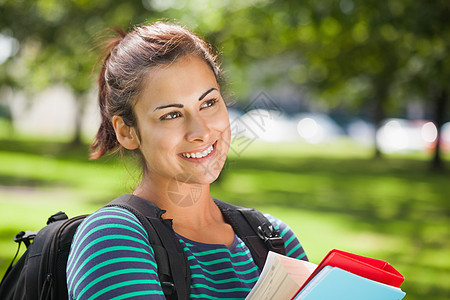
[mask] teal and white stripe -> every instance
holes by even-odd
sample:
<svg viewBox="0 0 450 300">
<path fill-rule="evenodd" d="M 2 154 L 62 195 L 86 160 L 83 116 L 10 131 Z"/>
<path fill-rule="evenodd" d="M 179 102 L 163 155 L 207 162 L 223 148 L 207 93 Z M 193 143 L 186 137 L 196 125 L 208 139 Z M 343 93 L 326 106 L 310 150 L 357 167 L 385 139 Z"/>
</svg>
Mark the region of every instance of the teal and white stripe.
<svg viewBox="0 0 450 300">
<path fill-rule="evenodd" d="M 67 267 L 67 279 L 70 299 L 165 299 L 157 275 L 157 266 L 152 248 L 149 244 L 146 232 L 135 216 L 127 210 L 117 207 L 103 208 L 91 215 L 80 225 L 72 245 Z M 244 299 L 259 277 L 260 271 L 255 264 L 248 248 L 237 235 L 232 246 L 199 243 L 180 236 L 179 240 L 183 247 L 189 263 L 191 272 L 191 299 Z M 286 224 L 270 215 L 265 215 L 279 232 L 285 243 L 287 255 L 293 257 L 301 259 L 307 259 L 302 247 L 290 228 Z"/>
</svg>

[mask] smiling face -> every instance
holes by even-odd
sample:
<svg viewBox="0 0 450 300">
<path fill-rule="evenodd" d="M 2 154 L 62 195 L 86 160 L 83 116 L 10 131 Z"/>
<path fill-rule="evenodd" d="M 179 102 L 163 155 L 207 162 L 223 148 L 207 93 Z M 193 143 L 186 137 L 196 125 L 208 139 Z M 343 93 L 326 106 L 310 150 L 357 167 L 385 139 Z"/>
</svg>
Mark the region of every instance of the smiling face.
<svg viewBox="0 0 450 300">
<path fill-rule="evenodd" d="M 218 176 L 224 164 L 230 142 L 230 131 L 228 113 L 216 79 L 212 70 L 201 58 L 193 55 L 177 58 L 174 63 L 151 70 L 144 80 L 143 89 L 134 107 L 139 131 L 138 146 L 146 162 L 147 168 L 145 176 L 158 181 L 175 179 L 192 183 L 207 184 L 212 183 Z"/>
</svg>

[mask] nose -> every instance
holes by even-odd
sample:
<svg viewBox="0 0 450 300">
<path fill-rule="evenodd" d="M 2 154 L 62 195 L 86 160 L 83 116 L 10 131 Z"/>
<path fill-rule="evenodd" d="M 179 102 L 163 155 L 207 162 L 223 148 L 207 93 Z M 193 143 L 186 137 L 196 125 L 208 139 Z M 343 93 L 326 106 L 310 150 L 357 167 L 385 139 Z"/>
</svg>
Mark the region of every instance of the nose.
<svg viewBox="0 0 450 300">
<path fill-rule="evenodd" d="M 209 141 L 211 133 L 211 130 L 207 121 L 198 116 L 189 119 L 188 122 L 186 135 L 186 139 L 190 142 L 202 142 Z"/>
</svg>

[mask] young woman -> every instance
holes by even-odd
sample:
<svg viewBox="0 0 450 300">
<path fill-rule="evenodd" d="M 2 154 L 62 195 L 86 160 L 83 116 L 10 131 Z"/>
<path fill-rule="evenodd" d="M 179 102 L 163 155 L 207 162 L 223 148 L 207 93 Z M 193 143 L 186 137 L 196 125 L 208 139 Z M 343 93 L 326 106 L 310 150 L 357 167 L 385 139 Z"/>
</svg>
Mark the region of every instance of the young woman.
<svg viewBox="0 0 450 300">
<path fill-rule="evenodd" d="M 110 152 L 123 148 L 137 152 L 143 161 L 142 181 L 132 194 L 149 201 L 166 211 L 162 217 L 173 220 L 173 227 L 188 258 L 192 276 L 190 294 L 191 298 L 215 299 L 220 298 L 236 299 L 245 298 L 259 277 L 260 271 L 254 262 L 248 248 L 225 221 L 219 209 L 211 198 L 210 185 L 218 176 L 224 164 L 230 143 L 230 126 L 226 105 L 221 94 L 221 73 L 215 57 L 206 43 L 187 29 L 176 25 L 159 22 L 151 25 L 139 27 L 128 33 L 122 33 L 108 45 L 99 76 L 99 99 L 102 121 L 92 148 L 92 158 L 98 158 Z M 125 209 L 117 207 L 104 207 L 91 215 L 81 224 L 74 239 L 67 266 L 67 281 L 70 299 L 164 299 L 157 273 L 155 257 L 147 235 L 142 225 L 134 215 Z M 286 255 L 305 260 L 306 256 L 296 237 L 286 224 L 269 215 L 269 219 L 280 232 L 286 247 Z"/>
</svg>

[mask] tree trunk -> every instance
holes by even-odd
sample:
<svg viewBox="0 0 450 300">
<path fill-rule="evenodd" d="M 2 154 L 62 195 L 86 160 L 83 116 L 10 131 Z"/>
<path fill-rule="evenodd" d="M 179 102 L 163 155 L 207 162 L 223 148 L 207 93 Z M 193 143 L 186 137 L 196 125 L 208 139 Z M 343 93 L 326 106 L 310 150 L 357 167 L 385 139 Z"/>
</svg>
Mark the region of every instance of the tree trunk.
<svg viewBox="0 0 450 300">
<path fill-rule="evenodd" d="M 437 136 L 436 145 L 432 161 L 431 162 L 431 166 L 432 170 L 440 171 L 444 170 L 444 164 L 441 155 L 440 151 L 441 147 L 441 139 L 440 137 L 441 129 L 444 123 L 445 113 L 447 108 L 448 96 L 448 90 L 442 89 L 436 93 L 432 93 L 435 102 L 434 109 L 435 109 L 434 114 L 434 121 L 436 125 L 437 129 Z"/>
<path fill-rule="evenodd" d="M 384 119 L 385 113 L 384 115 L 383 103 L 382 99 L 377 98 L 379 99 L 375 99 L 375 100 L 374 121 L 376 130 L 377 133 L 380 128 L 381 128 L 382 122 Z M 374 136 L 375 140 L 374 147 L 375 145 L 374 154 L 374 159 L 378 159 L 382 158 L 382 153 L 379 147 L 378 143 L 376 139 L 376 135 Z"/>
<path fill-rule="evenodd" d="M 377 133 L 380 128 L 382 123 L 386 116 L 385 111 L 385 104 L 387 95 L 387 91 L 389 87 L 389 85 L 385 80 L 381 79 L 375 79 L 375 89 L 376 87 L 374 103 L 373 119 Z M 382 158 L 382 153 L 380 149 L 376 139 L 376 134 L 375 137 L 375 141 L 374 146 L 375 144 L 374 159 L 378 159 Z"/>
<path fill-rule="evenodd" d="M 77 147 L 82 145 L 82 122 L 84 114 L 86 101 L 86 93 L 80 93 L 76 95 L 76 97 L 77 109 L 75 119 L 75 130 L 73 138 L 71 142 L 70 141 L 70 146 Z"/>
</svg>

